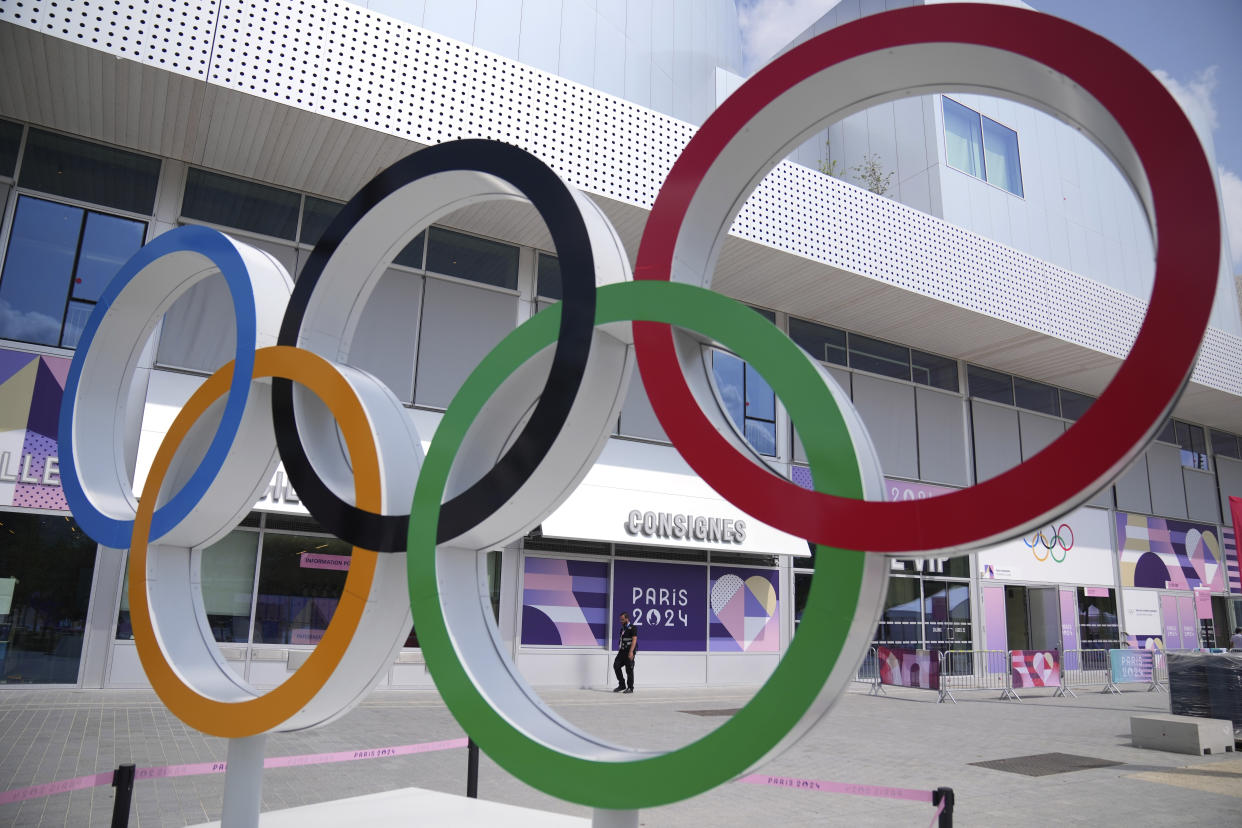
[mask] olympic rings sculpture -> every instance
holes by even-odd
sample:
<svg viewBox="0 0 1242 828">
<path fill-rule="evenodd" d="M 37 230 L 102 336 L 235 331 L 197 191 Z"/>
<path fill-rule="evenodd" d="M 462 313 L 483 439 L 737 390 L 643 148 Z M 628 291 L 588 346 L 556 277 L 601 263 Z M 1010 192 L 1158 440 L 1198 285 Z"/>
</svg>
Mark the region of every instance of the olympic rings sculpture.
<svg viewBox="0 0 1242 828">
<path fill-rule="evenodd" d="M 1024 543 L 1031 549 L 1034 556 L 1040 562 L 1046 561 L 1051 556 L 1053 561 L 1060 563 L 1064 561 L 1069 550 L 1073 548 L 1075 540 L 1072 527 L 1068 523 L 1063 523 L 1059 526 L 1049 525 L 1052 535 L 1045 537 L 1043 528 L 1039 530 L 1029 539 L 1023 538 Z M 1061 557 L 1056 557 L 1056 548 L 1061 548 Z M 1062 532 L 1068 531 L 1068 542 Z M 1042 547 L 1044 551 L 1042 558 L 1039 551 Z"/>
<path fill-rule="evenodd" d="M 600 209 L 527 152 L 492 141 L 457 141 L 422 150 L 381 173 L 350 200 L 325 233 L 296 286 L 272 258 L 214 231 L 189 226 L 159 236 L 123 266 L 86 325 L 66 383 L 59 435 L 66 495 L 80 525 L 102 544 L 131 548 L 130 588 L 138 652 L 156 690 L 178 717 L 207 732 L 229 737 L 315 726 L 343 714 L 374 684 L 409 631 L 413 606 L 427 666 L 453 715 L 493 759 L 523 781 L 561 798 L 601 808 L 630 809 L 677 801 L 735 777 L 796 740 L 830 706 L 864 653 L 880 611 L 887 568 L 880 553 L 958 551 L 1026 534 L 1088 498 L 1145 448 L 1187 383 L 1213 300 L 1220 243 L 1214 184 L 1195 132 L 1162 84 L 1119 48 L 1086 30 L 1035 12 L 999 6 L 938 5 L 888 12 L 839 27 L 790 50 L 751 78 L 706 121 L 676 161 L 650 213 L 632 280 L 622 244 Z M 820 365 L 744 307 L 707 290 L 722 241 L 748 193 L 786 153 L 825 124 L 882 101 L 947 89 L 1009 96 L 1061 116 L 1093 138 L 1118 164 L 1147 211 L 1157 245 L 1155 284 L 1148 311 L 1129 356 L 1093 407 L 1053 444 L 1017 468 L 968 489 L 923 500 L 886 503 L 875 450 L 849 400 Z M 754 517 L 821 544 L 802 624 L 770 680 L 726 724 L 690 745 L 665 753 L 619 748 L 577 730 L 550 711 L 517 673 L 492 624 L 479 552 L 520 536 L 563 500 L 592 465 L 620 408 L 634 356 L 662 427 L 692 468 L 717 491 Z M 453 210 L 485 199 L 528 199 L 547 223 L 562 263 L 566 300 L 516 328 L 470 375 L 441 420 L 426 456 L 402 403 L 379 380 L 346 364 L 361 310 L 386 264 L 425 226 Z M 278 460 L 277 447 L 293 485 L 318 523 L 357 547 L 337 617 L 312 657 L 285 684 L 263 695 L 225 667 L 207 627 L 198 583 L 202 550 L 250 511 Z M 188 400 L 164 438 L 139 502 L 134 498 L 119 436 L 146 342 L 166 309 L 194 283 L 217 273 L 226 280 L 236 313 L 235 356 Z M 796 421 L 813 468 L 813 492 L 777 477 L 746 445 L 715 401 L 702 349 L 715 343 L 734 350 L 764 375 Z"/>
</svg>

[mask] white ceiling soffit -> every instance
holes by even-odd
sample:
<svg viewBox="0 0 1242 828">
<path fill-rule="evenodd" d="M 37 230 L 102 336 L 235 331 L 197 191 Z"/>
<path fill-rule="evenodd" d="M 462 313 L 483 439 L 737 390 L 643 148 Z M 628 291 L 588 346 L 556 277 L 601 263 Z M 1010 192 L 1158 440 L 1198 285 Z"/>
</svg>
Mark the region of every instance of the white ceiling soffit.
<svg viewBox="0 0 1242 828">
<path fill-rule="evenodd" d="M 458 137 L 490 137 L 516 144 L 538 155 L 603 205 L 633 255 L 657 188 L 695 128 L 668 116 L 340 1 L 152 0 L 121 16 L 114 3 L 91 0 L 0 0 L 0 112 L 13 118 L 333 198 L 346 198 L 380 169 L 418 147 Z M 782 163 L 768 176 L 742 210 L 722 254 L 715 287 L 752 303 L 1094 394 L 1101 389 L 1131 345 L 1146 302 L 796 164 Z M 1179 416 L 1231 430 L 1242 430 L 1242 339 L 1211 329 Z M 487 206 L 455 216 L 453 224 L 543 248 L 548 242 L 535 217 L 509 206 Z"/>
</svg>

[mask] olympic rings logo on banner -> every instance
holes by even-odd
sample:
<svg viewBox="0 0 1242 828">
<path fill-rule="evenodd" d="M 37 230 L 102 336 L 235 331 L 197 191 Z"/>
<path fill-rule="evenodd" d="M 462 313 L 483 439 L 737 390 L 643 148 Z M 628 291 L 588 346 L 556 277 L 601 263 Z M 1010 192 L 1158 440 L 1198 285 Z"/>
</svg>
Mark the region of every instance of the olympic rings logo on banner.
<svg viewBox="0 0 1242 828">
<path fill-rule="evenodd" d="M 1029 539 L 1023 538 L 1024 543 L 1031 549 L 1036 560 L 1043 562 L 1051 557 L 1054 562 L 1064 562 L 1068 551 L 1073 548 L 1075 539 L 1072 527 L 1066 523 L 1062 523 L 1059 527 L 1050 525 L 1051 535 L 1045 536 L 1043 528 L 1039 530 Z M 1059 547 L 1061 555 L 1058 559 L 1056 551 Z M 1042 555 L 1040 555 L 1040 549 L 1044 550 Z M 1068 538 L 1063 532 L 1068 532 Z"/>
<path fill-rule="evenodd" d="M 131 548 L 130 588 L 136 645 L 155 690 L 175 714 L 199 730 L 230 737 L 316 726 L 344 714 L 391 664 L 415 616 L 427 666 L 452 714 L 490 757 L 521 780 L 557 797 L 601 808 L 630 810 L 684 799 L 738 776 L 790 744 L 818 720 L 852 676 L 880 616 L 887 567 L 879 553 L 961 551 L 1028 533 L 1088 498 L 1139 454 L 1167 416 L 1188 379 L 1214 297 L 1220 242 L 1213 178 L 1193 129 L 1161 83 L 1119 48 L 1086 30 L 1036 12 L 999 6 L 938 5 L 887 12 L 841 26 L 788 51 L 745 83 L 698 130 L 674 165 L 648 217 L 632 278 L 623 245 L 602 211 L 528 152 L 493 141 L 463 140 L 423 149 L 382 172 L 347 203 L 317 244 L 296 285 L 271 257 L 212 230 L 186 226 L 157 237 L 123 266 L 88 320 L 67 379 L 59 433 L 65 494 L 81 527 L 102 544 Z M 1142 201 L 1158 239 L 1154 294 L 1130 354 L 1092 408 L 1054 443 L 1013 470 L 967 489 L 922 500 L 884 502 L 882 473 L 861 418 L 822 366 L 745 306 L 707 290 L 722 242 L 748 194 L 781 157 L 824 124 L 877 103 L 941 88 L 996 94 L 998 77 L 1013 97 L 1065 116 L 1112 155 Z M 496 635 L 480 553 L 524 535 L 574 490 L 610 436 L 635 356 L 658 419 L 677 450 L 705 481 L 749 515 L 821 545 L 799 631 L 771 675 L 746 706 L 711 734 L 670 752 L 632 751 L 584 734 L 551 712 L 521 678 Z M 477 365 L 442 416 L 426 454 L 405 407 L 381 381 L 348 363 L 363 306 L 387 264 L 427 224 L 480 200 L 529 200 L 549 228 L 564 274 L 565 300 L 519 326 Z M 356 548 L 340 605 L 325 636 L 301 669 L 266 695 L 240 680 L 224 665 L 206 623 L 200 588 L 201 549 L 231 529 L 256 503 L 279 458 L 312 517 Z M 134 498 L 122 442 L 136 374 L 145 368 L 146 343 L 167 308 L 193 283 L 222 274 L 235 309 L 235 359 L 208 379 L 181 409 L 156 453 L 140 501 Z M 812 492 L 779 478 L 748 448 L 714 400 L 704 348 L 728 347 L 762 374 L 789 410 L 811 462 Z M 1059 530 L 1041 545 L 1069 550 Z"/>
</svg>

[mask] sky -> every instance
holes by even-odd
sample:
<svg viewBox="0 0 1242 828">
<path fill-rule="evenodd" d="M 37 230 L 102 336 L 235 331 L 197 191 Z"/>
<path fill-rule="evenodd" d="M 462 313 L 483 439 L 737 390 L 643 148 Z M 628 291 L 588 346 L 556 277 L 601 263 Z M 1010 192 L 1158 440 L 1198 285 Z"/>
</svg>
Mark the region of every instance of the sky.
<svg viewBox="0 0 1242 828">
<path fill-rule="evenodd" d="M 1235 273 L 1242 274 L 1242 47 L 1238 46 L 1242 28 L 1242 0 L 1026 0 L 1036 9 L 1071 21 L 1104 36 L 1132 54 L 1162 80 L 1185 109 L 1197 108 L 1211 125 Z M 744 58 L 749 72 L 761 66 L 784 45 L 835 5 L 838 0 L 736 0 L 741 20 Z"/>
</svg>

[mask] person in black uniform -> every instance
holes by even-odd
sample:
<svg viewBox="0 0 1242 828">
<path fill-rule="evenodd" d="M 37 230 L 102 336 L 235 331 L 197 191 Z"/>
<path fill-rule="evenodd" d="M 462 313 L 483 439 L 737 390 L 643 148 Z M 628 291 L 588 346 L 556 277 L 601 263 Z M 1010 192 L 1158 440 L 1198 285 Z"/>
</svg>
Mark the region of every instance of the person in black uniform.
<svg viewBox="0 0 1242 828">
<path fill-rule="evenodd" d="M 620 619 L 619 648 L 613 664 L 614 670 L 618 683 L 613 692 L 633 693 L 634 684 L 634 669 L 637 638 L 636 630 L 627 613 L 621 612 Z M 623 667 L 625 672 L 623 677 Z"/>
</svg>

